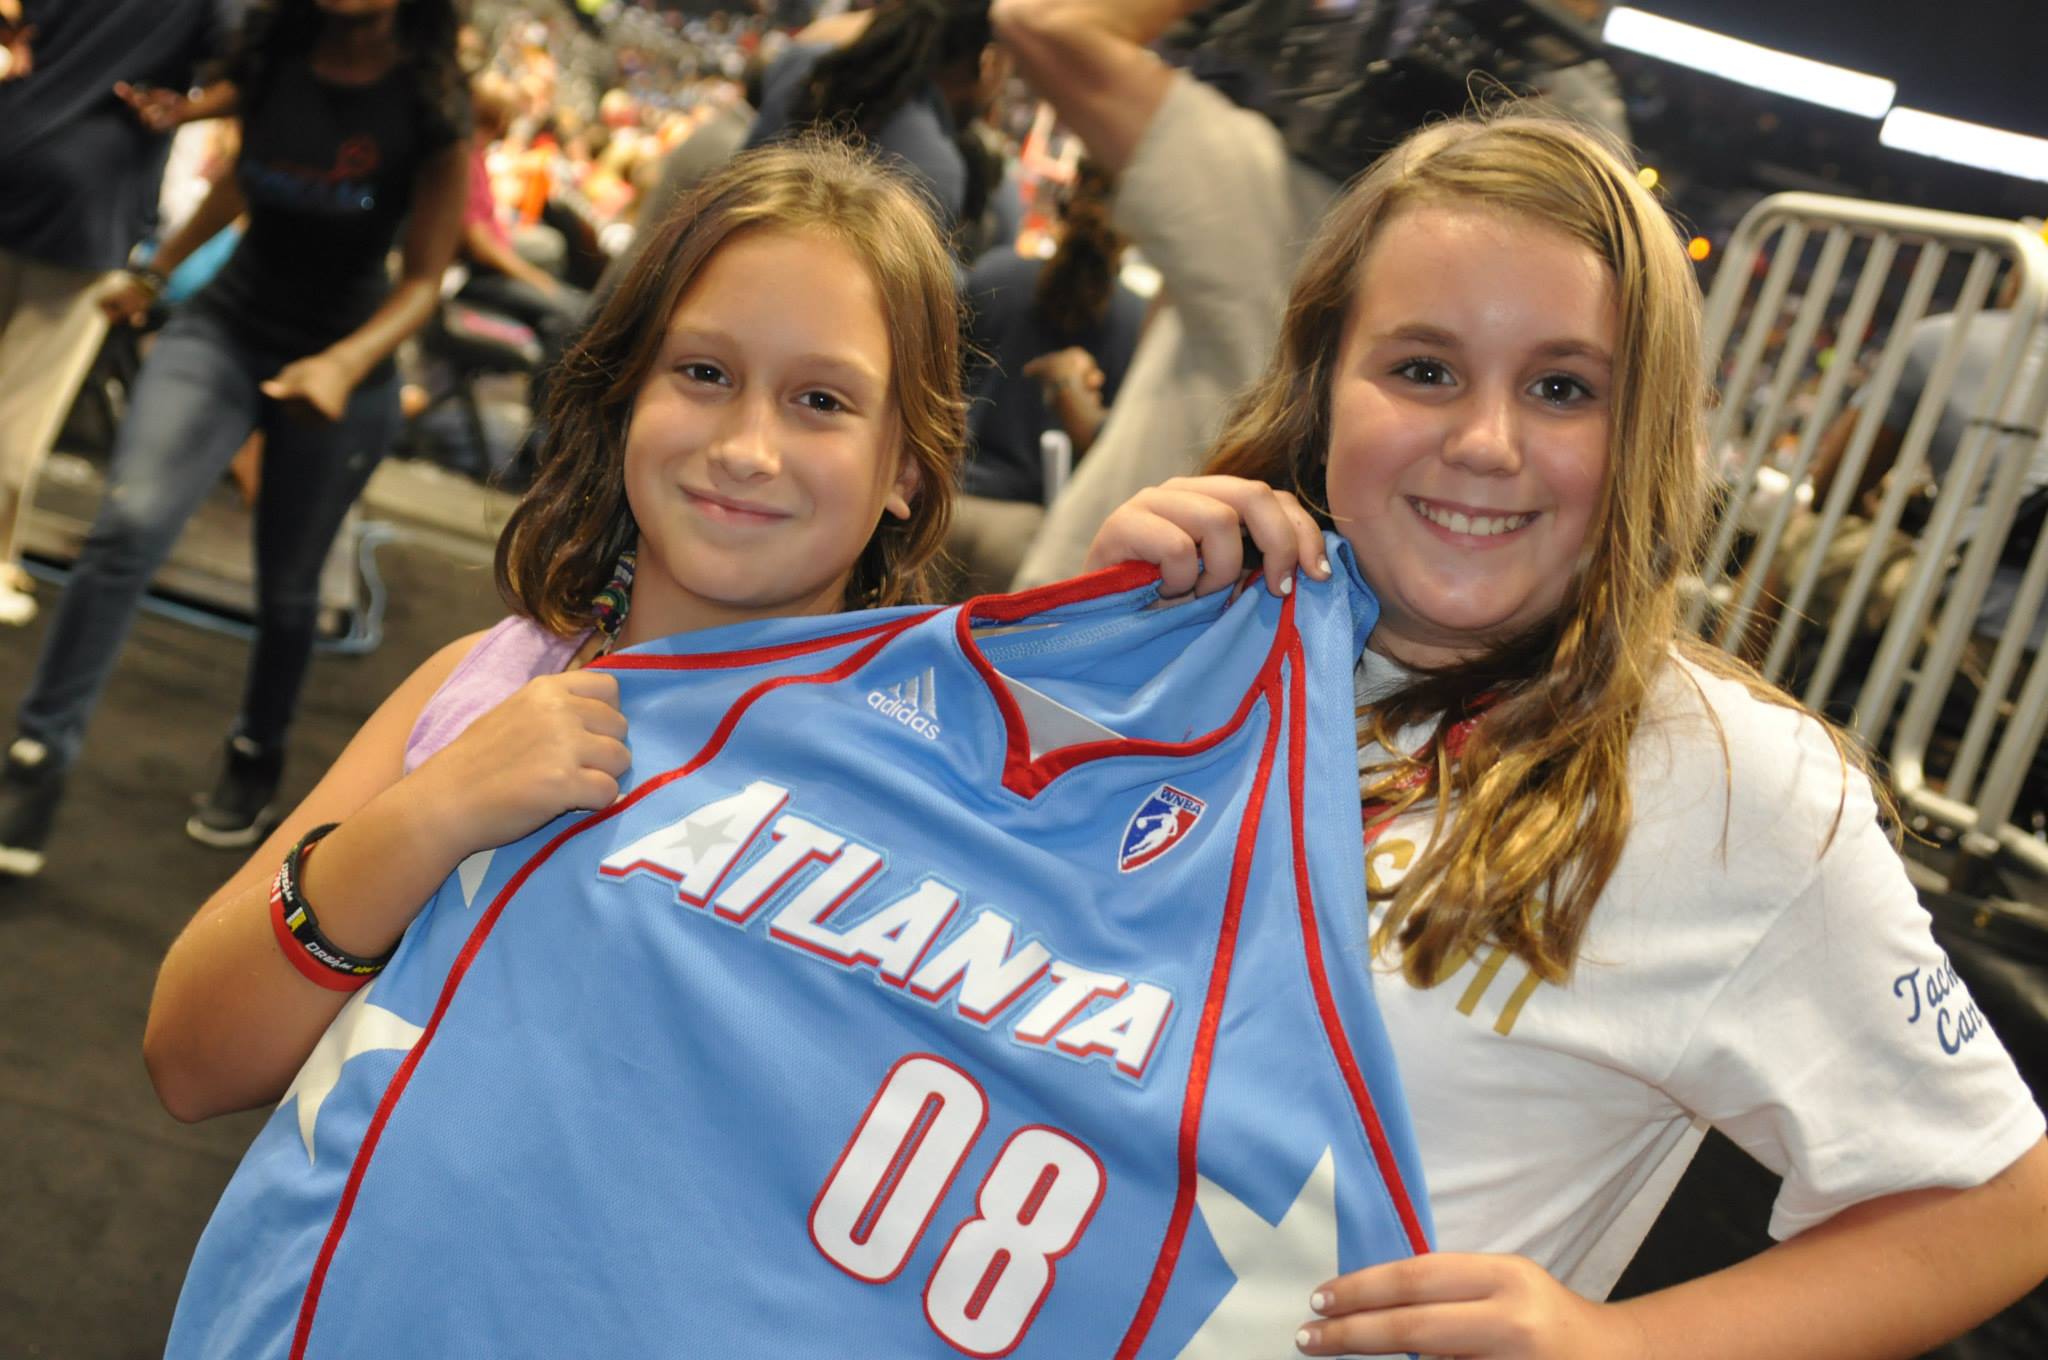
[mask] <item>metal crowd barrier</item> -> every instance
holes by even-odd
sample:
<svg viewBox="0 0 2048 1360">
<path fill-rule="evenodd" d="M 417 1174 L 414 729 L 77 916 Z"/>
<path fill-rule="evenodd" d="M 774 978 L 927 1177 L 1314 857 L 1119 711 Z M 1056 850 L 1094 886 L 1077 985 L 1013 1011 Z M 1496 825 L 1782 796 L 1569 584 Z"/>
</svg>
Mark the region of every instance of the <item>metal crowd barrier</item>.
<svg viewBox="0 0 2048 1360">
<path fill-rule="evenodd" d="M 1707 377 L 1721 395 L 1710 425 L 1708 455 L 1718 460 L 1728 496 L 1687 621 L 1722 647 L 1746 656 L 1812 706 L 1840 714 L 1887 766 L 1901 808 L 1954 831 L 1963 851 L 1949 884 L 2001 854 L 2048 874 L 2048 844 L 2011 821 L 2048 718 L 2048 651 L 2030 657 L 2025 644 L 2048 585 L 2048 534 L 2034 547 L 2004 634 L 1991 646 L 1971 633 L 2023 494 L 2022 479 L 2041 448 L 2048 405 L 2048 362 L 2031 378 L 2023 361 L 2048 305 L 2048 241 L 2020 223 L 1801 193 L 1766 197 L 1743 218 L 1726 250 L 1707 304 Z M 1910 418 L 1866 537 L 1843 586 L 1844 522 L 1905 363 L 1915 323 L 1946 311 L 1956 318 Z M 1975 325 L 2004 326 L 2007 338 L 1980 391 L 1956 394 L 1968 404 L 1966 432 L 1943 472 L 1929 465 L 1929 445 L 1954 385 L 1966 337 Z M 1823 436 L 1852 399 L 1863 408 L 1827 495 L 1809 509 L 1802 495 Z M 2017 289 L 2008 313 L 1979 320 L 2002 273 Z M 1799 548 L 1784 541 L 1795 517 L 1816 516 Z M 1912 540 L 1908 567 L 1895 547 L 1901 533 Z M 1908 520 L 1909 503 L 1926 509 L 1924 520 Z M 1982 681 L 1958 688 L 1965 667 Z M 1886 614 L 1873 639 L 1872 606 Z"/>
</svg>

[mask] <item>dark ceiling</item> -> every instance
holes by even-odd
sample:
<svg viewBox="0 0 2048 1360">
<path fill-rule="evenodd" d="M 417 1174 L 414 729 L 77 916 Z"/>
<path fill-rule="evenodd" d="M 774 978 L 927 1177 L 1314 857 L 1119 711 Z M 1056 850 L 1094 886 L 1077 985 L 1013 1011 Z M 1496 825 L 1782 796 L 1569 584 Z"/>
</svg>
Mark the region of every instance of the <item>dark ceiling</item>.
<svg viewBox="0 0 2048 1360">
<path fill-rule="evenodd" d="M 1646 158 L 1667 167 L 1674 206 L 1712 234 L 1759 193 L 1795 187 L 2000 217 L 2048 216 L 2048 183 L 2009 177 L 1880 146 L 1877 120 L 1843 114 L 1788 97 L 1772 95 L 1636 54 L 1617 52 L 1610 56 L 1628 91 L 1632 128 Z M 1786 51 L 1892 79 L 1899 86 L 1896 103 L 2032 135 L 2048 136 L 2048 0 L 1633 0 L 1637 8 Z"/>
<path fill-rule="evenodd" d="M 1635 7 L 1801 55 L 1892 79 L 1899 85 L 1898 104 L 2048 137 L 2048 0 L 1631 0 Z"/>
</svg>

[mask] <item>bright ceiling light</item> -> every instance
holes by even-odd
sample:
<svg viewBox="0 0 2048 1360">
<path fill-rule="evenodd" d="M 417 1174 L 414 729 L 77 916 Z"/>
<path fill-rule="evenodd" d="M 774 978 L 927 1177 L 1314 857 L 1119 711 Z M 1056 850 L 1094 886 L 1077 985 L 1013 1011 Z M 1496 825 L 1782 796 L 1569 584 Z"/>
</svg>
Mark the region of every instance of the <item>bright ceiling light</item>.
<svg viewBox="0 0 2048 1360">
<path fill-rule="evenodd" d="M 1627 7 L 1615 7 L 1608 15 L 1602 35 L 1607 43 L 1772 92 L 1872 118 L 1883 116 L 1895 97 L 1896 87 L 1892 81 L 1803 58 Z"/>
<path fill-rule="evenodd" d="M 1893 108 L 1880 128 L 1879 140 L 1885 146 L 2018 177 L 2048 181 L 2048 140 L 1960 120 L 1902 106 Z"/>
</svg>

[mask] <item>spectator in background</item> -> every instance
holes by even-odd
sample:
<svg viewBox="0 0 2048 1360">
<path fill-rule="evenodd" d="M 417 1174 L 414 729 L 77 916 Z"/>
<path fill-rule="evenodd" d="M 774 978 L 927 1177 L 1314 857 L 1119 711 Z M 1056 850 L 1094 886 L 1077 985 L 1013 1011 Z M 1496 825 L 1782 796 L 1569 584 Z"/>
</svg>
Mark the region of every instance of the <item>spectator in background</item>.
<svg viewBox="0 0 2048 1360">
<path fill-rule="evenodd" d="M 874 9 L 839 15 L 807 27 L 765 73 L 759 115 L 745 145 L 756 146 L 794 130 L 825 124 L 856 129 L 881 152 L 906 166 L 938 206 L 942 229 L 951 235 L 962 222 L 977 223 L 995 184 L 988 177 L 986 158 L 960 143 L 966 125 L 990 103 L 1006 75 L 1006 65 L 992 45 L 988 0 L 881 0 Z"/>
<path fill-rule="evenodd" d="M 1276 336 L 1289 280 L 1307 237 L 1337 188 L 1326 176 L 1290 158 L 1275 125 L 1189 75 L 1171 70 L 1149 46 L 1210 0 L 995 0 L 990 11 L 999 39 L 1015 57 L 1019 71 L 1120 185 L 1114 202 L 1115 224 L 1161 274 L 1167 306 L 1148 325 L 1121 393 L 1079 472 L 1047 515 L 1014 584 L 1037 584 L 1075 573 L 1102 518 L 1137 490 L 1193 468 L 1219 426 L 1227 399 L 1259 372 Z"/>
<path fill-rule="evenodd" d="M 691 125 L 681 139 L 656 162 L 656 179 L 634 204 L 636 241 L 645 242 L 686 194 L 739 151 L 755 121 L 764 66 L 749 62 L 744 87 L 723 81 L 706 81 L 704 98 L 685 115 Z M 615 256 L 596 292 L 603 296 L 629 268 L 639 250 L 630 248 Z"/>
<path fill-rule="evenodd" d="M 37 611 L 22 562 L 22 532 L 37 475 L 105 333 L 105 321 L 96 303 L 97 292 L 151 227 L 172 128 L 195 110 L 184 97 L 199 64 L 223 50 L 237 10 L 233 0 L 25 0 L 0 0 L 0 43 L 8 68 L 0 74 L 0 625 L 25 625 Z M 130 108 L 116 85 L 132 95 Z"/>
<path fill-rule="evenodd" d="M 605 298 L 667 216 L 695 186 L 739 152 L 756 120 L 767 64 L 758 54 L 741 59 L 738 78 L 703 73 L 691 80 L 681 106 L 669 114 L 656 138 L 661 149 L 642 161 L 630 214 L 633 233 L 624 247 L 615 252 L 594 292 Z M 694 47 L 692 69 L 707 72 L 723 70 L 722 57 L 737 55 L 731 47 L 718 52 Z"/>
<path fill-rule="evenodd" d="M 244 847 L 262 839 L 282 769 L 284 740 L 315 641 L 320 569 L 341 522 L 389 444 L 399 416 L 392 350 L 431 315 L 459 234 L 466 186 L 468 96 L 455 61 L 454 0 L 287 0 L 254 14 L 230 73 L 245 127 L 236 167 L 153 259 L 99 298 L 112 319 L 138 317 L 180 261 L 245 210 L 249 229 L 219 276 L 171 319 L 144 365 L 116 441 L 107 491 L 47 636 L 0 778 L 0 873 L 37 873 L 66 774 L 150 578 L 252 428 L 264 430 L 268 452 L 254 524 L 258 636 L 219 778 L 186 829 L 206 844 Z M 401 279 L 392 286 L 385 261 L 403 234 Z"/>
<path fill-rule="evenodd" d="M 590 298 L 517 253 L 499 216 L 486 159 L 487 148 L 506 133 L 517 93 L 508 80 L 488 73 L 470 82 L 475 126 L 468 152 L 468 198 L 463 222 L 460 253 L 470 272 L 457 296 L 473 305 L 514 318 L 533 329 L 542 344 L 543 368 L 552 367 L 586 312 Z"/>
<path fill-rule="evenodd" d="M 2048 453 L 2039 429 L 2009 423 L 1982 410 L 1993 395 L 1988 385 L 2022 318 L 2014 310 L 2019 276 L 2009 273 L 1993 306 L 1965 323 L 1953 312 L 1924 317 L 1909 331 L 1904 367 L 1879 420 L 1846 517 L 1824 556 L 1819 599 L 1808 613 L 1832 613 L 1828 596 L 1845 594 L 1854 559 L 1867 546 L 1883 483 L 1893 470 L 1907 431 L 1945 351 L 1957 346 L 1955 366 L 1917 477 L 1945 488 L 1957 453 L 1973 426 L 1988 426 L 1986 436 L 1994 441 L 1952 547 L 1958 557 L 1977 535 L 1985 514 L 1984 501 L 2001 462 L 2014 456 L 2028 459 L 2017 492 L 2019 506 L 2011 532 L 1978 609 L 1973 632 L 1993 640 L 2004 632 L 2048 503 Z M 1812 471 L 1814 508 L 1824 506 L 1859 422 L 1868 415 L 1860 401 L 1844 411 L 1821 437 Z M 1910 571 L 1917 544 L 1903 533 L 1894 535 L 1890 569 L 1880 573 L 1864 609 L 1870 632 L 1882 630 Z M 2048 327 L 2034 326 L 2012 381 L 2006 414 L 2014 414 L 2048 367 Z M 1818 518 L 1801 514 L 1781 546 L 1780 563 L 1802 563 Z M 2048 631 L 2048 612 L 2020 621 L 2035 651 Z"/>
<path fill-rule="evenodd" d="M 970 444 L 962 498 L 957 506 L 947 554 L 964 568 L 967 593 L 1005 591 L 1037 529 L 1048 495 L 1041 452 L 1043 435 L 1054 431 L 1066 436 L 1076 460 L 1088 452 L 1122 384 L 1145 317 L 1145 301 L 1118 281 L 1124 243 L 1108 219 L 1113 182 L 1094 162 L 1084 160 L 1061 206 L 1056 248 L 1050 259 L 1026 258 L 1004 242 L 974 264 L 967 283 L 970 340 Z"/>
</svg>

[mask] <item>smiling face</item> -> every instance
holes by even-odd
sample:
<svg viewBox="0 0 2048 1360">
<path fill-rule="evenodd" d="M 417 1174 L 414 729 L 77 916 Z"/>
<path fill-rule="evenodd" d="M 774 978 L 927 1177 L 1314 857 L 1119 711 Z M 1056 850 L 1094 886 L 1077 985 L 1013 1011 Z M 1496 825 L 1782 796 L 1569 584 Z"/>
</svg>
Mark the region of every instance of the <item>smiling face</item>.
<svg viewBox="0 0 2048 1360">
<path fill-rule="evenodd" d="M 1467 659 L 1551 616 L 1563 601 L 1599 504 L 1607 465 L 1616 316 L 1610 272 L 1592 250 L 1557 229 L 1454 203 L 1425 203 L 1399 210 L 1382 224 L 1363 265 L 1332 379 L 1327 490 L 1335 525 L 1351 543 L 1383 609 L 1369 646 L 1409 665 L 1432 666 Z"/>
<path fill-rule="evenodd" d="M 640 535 L 639 563 L 622 643 L 745 619 L 831 612 L 841 608 L 849 574 L 884 513 L 906 517 L 916 480 L 914 466 L 900 455 L 900 433 L 891 392 L 891 352 L 882 299 L 863 262 L 829 234 L 760 228 L 731 237 L 707 260 L 676 307 L 658 357 L 635 402 L 624 453 L 626 492 Z"/>
</svg>

